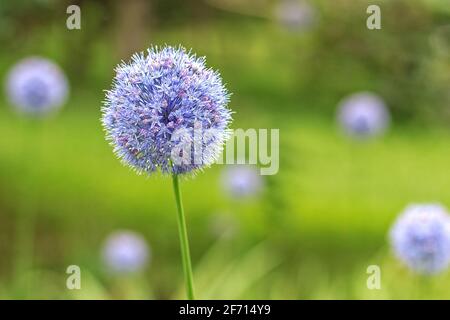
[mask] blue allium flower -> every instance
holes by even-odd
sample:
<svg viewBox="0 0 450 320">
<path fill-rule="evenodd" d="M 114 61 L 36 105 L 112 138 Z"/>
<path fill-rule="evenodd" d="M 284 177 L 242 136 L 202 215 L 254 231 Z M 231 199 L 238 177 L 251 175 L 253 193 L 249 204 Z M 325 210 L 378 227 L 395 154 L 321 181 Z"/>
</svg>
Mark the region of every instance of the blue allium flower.
<svg viewBox="0 0 450 320">
<path fill-rule="evenodd" d="M 390 236 L 393 248 L 398 258 L 412 269 L 419 273 L 430 274 L 441 271 L 449 265 L 450 261 L 450 217 L 443 206 L 436 204 L 416 204 L 407 207 L 391 229 Z"/>
<path fill-rule="evenodd" d="M 108 270 L 114 273 L 130 273 L 137 272 L 145 268 L 149 261 L 150 257 L 150 250 L 146 242 L 142 236 L 132 231 L 116 231 L 108 236 L 104 244 L 102 252 L 103 261 Z"/>
<path fill-rule="evenodd" d="M 69 91 L 68 82 L 62 70 L 55 64 L 49 60 L 37 57 L 27 58 L 17 63 L 10 72 L 7 79 L 7 93 L 11 102 L 21 111 L 29 114 L 38 115 L 46 114 L 62 106 L 66 99 Z"/>
<path fill-rule="evenodd" d="M 162 173 L 173 173 L 178 174 L 187 173 L 210 165 L 216 160 L 222 150 L 223 144 L 229 136 L 228 126 L 231 120 L 231 113 L 227 106 L 229 96 L 219 74 L 205 66 L 205 59 L 197 57 L 181 47 L 175 48 L 167 46 L 160 49 L 156 47 L 148 49 L 146 54 L 135 54 L 130 63 L 123 63 L 117 67 L 112 89 L 108 91 L 102 112 L 102 122 L 107 134 L 107 138 L 113 146 L 115 152 L 122 161 L 135 169 L 139 173 L 150 173 L 159 169 Z"/>
<path fill-rule="evenodd" d="M 226 192 L 230 195 L 235 198 L 244 198 L 251 197 L 257 195 L 262 191 L 264 184 L 262 177 L 259 172 L 258 168 L 254 166 L 248 165 L 230 165 L 223 170 L 222 177 L 222 184 Z"/>
<path fill-rule="evenodd" d="M 338 121 L 343 128 L 349 135 L 357 137 L 367 137 L 382 134 L 388 126 L 390 121 L 390 116 L 387 107 L 381 98 L 373 93 L 366 92 L 362 92 L 351 95 L 343 100 L 338 107 Z"/>
</svg>

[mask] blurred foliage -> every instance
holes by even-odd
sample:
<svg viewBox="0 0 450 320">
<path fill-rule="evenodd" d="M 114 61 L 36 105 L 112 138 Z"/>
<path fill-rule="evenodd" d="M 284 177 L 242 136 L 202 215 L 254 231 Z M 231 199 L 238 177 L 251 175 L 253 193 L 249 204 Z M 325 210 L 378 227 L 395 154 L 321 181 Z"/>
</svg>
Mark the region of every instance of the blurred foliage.
<svg viewBox="0 0 450 320">
<path fill-rule="evenodd" d="M 116 1 L 75 1 L 82 9 L 83 31 L 71 31 L 64 28 L 66 3 L 47 0 L 34 1 L 4 1 L 0 11 L 4 27 L 0 37 L 5 44 L 3 54 L 6 65 L 31 52 L 52 57 L 62 64 L 76 84 L 108 85 L 113 66 L 122 59 L 128 59 L 130 55 L 118 54 L 120 42 L 141 51 L 150 44 L 180 43 L 204 55 L 227 75 L 227 82 L 235 84 L 242 94 L 257 95 L 271 104 L 276 101 L 280 108 L 288 110 L 300 108 L 329 113 L 333 112 L 336 101 L 345 95 L 358 90 L 372 90 L 384 97 L 394 113 L 396 120 L 411 119 L 430 121 L 448 120 L 449 64 L 448 54 L 439 51 L 435 42 L 444 43 L 448 47 L 448 32 L 441 32 L 450 24 L 450 14 L 445 0 L 348 1 L 340 0 L 331 2 L 323 0 L 311 1 L 318 12 L 318 27 L 303 33 L 288 32 L 278 25 L 273 13 L 278 1 L 250 1 L 245 4 L 230 0 L 221 2 L 213 1 L 152 1 L 147 3 L 146 25 L 148 37 L 141 40 L 141 46 L 130 42 L 130 35 L 139 31 L 131 29 L 117 41 L 112 41 L 120 32 L 115 22 L 131 3 Z M 382 30 L 378 32 L 365 28 L 367 4 L 379 4 L 382 12 Z M 254 12 L 266 12 L 265 16 L 252 15 L 252 7 Z"/>
</svg>

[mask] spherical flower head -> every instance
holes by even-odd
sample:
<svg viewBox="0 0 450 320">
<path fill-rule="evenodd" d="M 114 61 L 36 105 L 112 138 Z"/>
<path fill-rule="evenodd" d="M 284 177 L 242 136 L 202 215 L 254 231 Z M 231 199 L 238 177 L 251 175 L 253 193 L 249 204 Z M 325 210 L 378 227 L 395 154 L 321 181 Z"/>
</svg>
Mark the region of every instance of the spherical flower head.
<svg viewBox="0 0 450 320">
<path fill-rule="evenodd" d="M 222 177 L 222 183 L 223 187 L 228 194 L 234 198 L 239 199 L 246 198 L 258 195 L 262 191 L 264 184 L 262 177 L 257 167 L 249 165 L 230 165 L 223 170 Z"/>
<path fill-rule="evenodd" d="M 413 270 L 422 274 L 432 274 L 443 270 L 449 265 L 450 259 L 450 218 L 444 207 L 436 204 L 415 204 L 407 207 L 395 223 L 390 232 L 392 246 L 398 258 Z"/>
<path fill-rule="evenodd" d="M 222 150 L 224 143 L 230 134 L 228 127 L 231 120 L 231 112 L 227 107 L 229 95 L 218 73 L 206 67 L 204 58 L 197 57 L 181 47 L 175 48 L 167 46 L 161 49 L 149 48 L 146 55 L 142 53 L 133 55 L 131 63 L 123 63 L 117 67 L 112 89 L 108 91 L 102 112 L 102 122 L 107 134 L 107 138 L 113 146 L 115 152 L 122 161 L 133 168 L 139 173 L 151 173 L 158 170 L 164 173 L 184 174 L 209 166 L 216 161 Z"/>
<path fill-rule="evenodd" d="M 12 104 L 20 111 L 29 114 L 37 116 L 45 115 L 54 111 L 62 106 L 67 98 L 69 89 L 68 82 L 62 70 L 56 64 L 49 60 L 37 57 L 32 57 L 19 61 L 11 70 L 7 78 L 7 93 Z"/>
<path fill-rule="evenodd" d="M 351 95 L 343 100 L 341 102 L 338 108 L 338 121 L 346 133 L 352 136 L 363 138 L 382 134 L 388 126 L 390 121 L 390 116 L 387 108 L 383 100 L 378 96 L 372 93 L 366 92 L 362 92 Z"/>
<path fill-rule="evenodd" d="M 295 31 L 303 31 L 308 29 L 312 27 L 315 23 L 317 19 L 315 9 L 308 2 L 300 0 L 283 0 L 277 5 L 275 13 L 279 23 L 286 27 L 288 30 Z"/>
<path fill-rule="evenodd" d="M 114 273 L 132 273 L 137 272 L 145 268 L 149 261 L 150 255 L 150 251 L 146 242 L 142 236 L 132 231 L 116 231 L 108 236 L 103 246 L 102 255 L 103 260 L 108 270 Z"/>
</svg>

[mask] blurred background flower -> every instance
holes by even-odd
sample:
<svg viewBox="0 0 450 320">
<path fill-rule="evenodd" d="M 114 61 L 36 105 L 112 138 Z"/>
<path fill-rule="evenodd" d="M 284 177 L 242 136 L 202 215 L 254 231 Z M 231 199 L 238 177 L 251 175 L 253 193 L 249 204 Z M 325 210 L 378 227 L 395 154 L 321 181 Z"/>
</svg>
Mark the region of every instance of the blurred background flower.
<svg viewBox="0 0 450 320">
<path fill-rule="evenodd" d="M 142 271 L 148 264 L 150 259 L 150 250 L 144 238 L 139 234 L 132 231 L 125 230 L 123 231 L 116 231 L 107 237 L 103 246 L 102 252 L 102 256 L 106 269 L 113 273 L 124 274 Z"/>
<path fill-rule="evenodd" d="M 407 207 L 397 220 L 392 229 L 390 234 L 393 247 L 397 256 L 401 260 L 412 269 L 418 273 L 431 274 L 442 271 L 450 264 L 450 217 L 445 208 L 437 204 L 415 204 Z"/>
<path fill-rule="evenodd" d="M 249 165 L 229 165 L 223 169 L 222 176 L 222 186 L 226 193 L 230 196 L 236 199 L 244 199 L 249 197 L 253 197 L 259 195 L 262 190 L 264 184 L 263 182 L 263 178 L 260 173 L 259 169 L 255 166 Z"/>
<path fill-rule="evenodd" d="M 66 99 L 69 91 L 68 82 L 63 72 L 56 64 L 49 60 L 38 57 L 31 57 L 19 61 L 11 70 L 8 76 L 7 83 L 7 92 L 11 103 L 21 111 L 25 113 L 36 115 L 42 115 L 53 111 L 62 106 Z"/>
<path fill-rule="evenodd" d="M 276 11 L 275 13 L 279 23 L 291 31 L 303 31 L 307 30 L 313 26 L 316 22 L 316 12 L 313 6 L 306 1 L 300 0 L 283 0 L 277 2 Z"/>
<path fill-rule="evenodd" d="M 382 99 L 377 95 L 367 92 L 357 93 L 345 98 L 339 105 L 338 110 L 338 120 L 344 131 L 351 136 L 360 137 L 368 137 L 382 134 L 389 125 L 390 118 L 388 110 Z"/>
</svg>

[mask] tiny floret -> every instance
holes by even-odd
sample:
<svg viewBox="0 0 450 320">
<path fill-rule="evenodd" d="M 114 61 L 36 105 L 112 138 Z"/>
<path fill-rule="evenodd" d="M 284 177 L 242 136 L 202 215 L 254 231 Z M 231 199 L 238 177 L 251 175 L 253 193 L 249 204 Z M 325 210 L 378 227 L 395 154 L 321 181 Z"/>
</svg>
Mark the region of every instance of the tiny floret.
<svg viewBox="0 0 450 320">
<path fill-rule="evenodd" d="M 450 217 L 443 206 L 436 204 L 415 204 L 407 207 L 397 220 L 391 230 L 390 235 L 392 246 L 398 258 L 409 267 L 418 273 L 425 274 L 431 274 L 439 272 L 445 269 L 450 264 Z"/>
<path fill-rule="evenodd" d="M 218 73 L 206 67 L 204 58 L 197 57 L 181 47 L 176 48 L 168 46 L 161 48 L 154 47 L 147 50 L 147 54 L 141 53 L 133 55 L 131 63 L 123 63 L 116 68 L 116 73 L 111 90 L 107 91 L 106 98 L 102 111 L 102 121 L 107 137 L 119 158 L 140 173 L 151 173 L 158 170 L 164 173 L 184 174 L 206 167 L 214 163 L 222 151 L 223 145 L 230 133 L 228 127 L 231 120 L 231 112 L 227 107 L 229 95 Z"/>
<path fill-rule="evenodd" d="M 382 98 L 375 94 L 367 92 L 361 92 L 349 96 L 342 100 L 338 107 L 338 122 L 346 133 L 353 137 L 362 138 L 383 134 L 389 125 L 390 121 L 390 114 Z"/>
<path fill-rule="evenodd" d="M 63 105 L 67 98 L 69 88 L 67 79 L 62 70 L 56 64 L 49 60 L 37 57 L 32 57 L 19 61 L 11 70 L 7 78 L 7 93 L 10 101 L 19 111 L 36 116 L 47 114 L 57 109 Z"/>
</svg>

